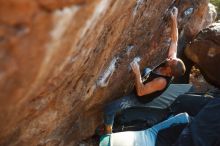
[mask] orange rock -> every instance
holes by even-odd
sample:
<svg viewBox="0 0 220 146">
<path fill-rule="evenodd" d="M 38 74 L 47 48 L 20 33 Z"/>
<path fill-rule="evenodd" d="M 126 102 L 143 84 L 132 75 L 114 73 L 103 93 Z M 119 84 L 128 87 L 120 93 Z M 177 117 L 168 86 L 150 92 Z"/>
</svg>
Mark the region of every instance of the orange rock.
<svg viewBox="0 0 220 146">
<path fill-rule="evenodd" d="M 185 52 L 188 58 L 192 60 L 199 67 L 202 72 L 201 72 L 207 81 L 213 85 L 220 87 L 220 79 L 219 75 L 220 71 L 220 64 L 219 66 L 220 57 L 219 59 L 220 49 L 220 24 L 218 21 L 218 23 L 214 23 L 208 27 L 202 30 L 193 41 L 186 49 Z"/>
<path fill-rule="evenodd" d="M 14 0 L 10 0 L 4 1 L 6 0 L 1 0 L 0 9 L 0 22 L 4 24 L 11 25 L 21 24 L 26 23 L 30 23 L 30 21 L 32 21 L 34 16 L 38 13 L 38 5 L 36 1 L 32 0 L 18 0 L 20 1 Z"/>
<path fill-rule="evenodd" d="M 94 130 L 98 124 L 102 122 L 102 108 L 107 102 L 130 92 L 133 86 L 133 79 L 129 67 L 129 63 L 136 57 L 140 58 L 141 69 L 145 66 L 155 66 L 165 58 L 169 45 L 170 29 L 167 17 L 169 8 L 171 8 L 173 0 L 148 1 L 96 0 L 87 1 L 65 0 L 56 1 L 54 0 L 1 0 L 0 11 L 0 111 L 0 145 L 20 145 L 24 146 L 39 145 L 78 145 L 80 141 L 94 134 Z M 180 29 L 183 30 L 186 23 L 196 24 L 201 23 L 202 19 L 197 19 L 193 21 L 197 16 L 193 13 L 191 17 L 180 20 Z M 194 8 L 195 13 L 200 6 L 207 7 L 208 0 L 190 0 L 195 2 Z M 180 12 L 179 19 L 183 14 L 182 5 L 178 5 Z M 206 11 L 201 12 L 201 16 L 205 15 Z M 186 8 L 189 8 L 193 5 L 187 5 Z M 84 4 L 78 5 L 83 2 Z"/>
<path fill-rule="evenodd" d="M 89 0 L 38 0 L 38 3 L 43 7 L 49 10 L 53 10 L 61 8 L 72 5 L 79 4 L 83 4 L 87 1 Z"/>
</svg>

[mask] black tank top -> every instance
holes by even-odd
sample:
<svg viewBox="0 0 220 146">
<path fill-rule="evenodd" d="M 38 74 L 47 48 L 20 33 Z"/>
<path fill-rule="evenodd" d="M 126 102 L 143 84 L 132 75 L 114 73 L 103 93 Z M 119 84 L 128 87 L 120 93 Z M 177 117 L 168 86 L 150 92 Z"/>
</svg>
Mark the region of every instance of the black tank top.
<svg viewBox="0 0 220 146">
<path fill-rule="evenodd" d="M 151 93 L 146 95 L 140 96 L 139 97 L 137 93 L 135 89 L 136 96 L 139 102 L 140 101 L 142 103 L 147 103 L 151 101 L 155 98 L 159 96 L 167 89 L 171 82 L 172 82 L 173 78 L 171 75 L 171 77 L 158 74 L 153 71 L 152 70 L 149 76 L 143 83 L 144 84 L 145 84 L 155 79 L 155 78 L 162 77 L 165 79 L 166 79 L 167 85 L 166 83 L 166 87 L 162 90 Z M 159 65 L 156 69 L 159 67 L 161 67 L 165 65 L 165 62 L 163 62 L 163 63 Z"/>
</svg>

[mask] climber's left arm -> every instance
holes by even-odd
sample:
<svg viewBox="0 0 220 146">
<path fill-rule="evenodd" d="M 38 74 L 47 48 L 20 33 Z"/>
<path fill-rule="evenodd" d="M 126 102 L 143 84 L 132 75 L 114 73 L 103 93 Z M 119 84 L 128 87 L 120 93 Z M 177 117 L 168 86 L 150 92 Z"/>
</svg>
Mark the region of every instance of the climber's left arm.
<svg viewBox="0 0 220 146">
<path fill-rule="evenodd" d="M 175 7 L 174 7 L 171 12 L 171 43 L 168 54 L 168 58 L 176 58 L 177 56 L 177 51 L 178 35 L 178 30 L 177 23 L 178 9 Z"/>
</svg>

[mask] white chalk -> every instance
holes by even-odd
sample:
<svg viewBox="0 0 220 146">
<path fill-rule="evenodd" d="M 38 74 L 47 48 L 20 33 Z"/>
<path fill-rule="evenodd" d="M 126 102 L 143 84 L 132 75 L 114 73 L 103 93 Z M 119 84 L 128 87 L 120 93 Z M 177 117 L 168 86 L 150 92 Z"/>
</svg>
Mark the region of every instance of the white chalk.
<svg viewBox="0 0 220 146">
<path fill-rule="evenodd" d="M 194 9 L 194 8 L 191 7 L 187 9 L 184 11 L 184 16 L 188 16 L 192 14 Z"/>
<path fill-rule="evenodd" d="M 133 60 L 133 62 L 139 63 L 141 60 L 141 58 L 139 57 L 135 57 Z"/>
<path fill-rule="evenodd" d="M 137 0 L 136 6 L 135 7 L 133 11 L 133 16 L 135 16 L 137 12 L 137 11 L 141 6 L 143 4 L 144 0 Z"/>
<path fill-rule="evenodd" d="M 138 56 L 139 57 L 135 57 L 132 62 L 135 63 L 139 63 L 141 60 L 142 59 Z M 131 68 L 130 64 L 129 63 L 128 69 L 130 72 Z"/>
<path fill-rule="evenodd" d="M 126 49 L 126 53 L 129 57 L 130 53 L 134 47 L 133 45 L 129 45 Z"/>
<path fill-rule="evenodd" d="M 106 87 L 107 86 L 112 75 L 115 70 L 116 63 L 118 59 L 117 57 L 115 58 L 111 61 L 111 62 L 109 66 L 100 77 L 97 83 L 97 85 L 101 86 L 102 87 Z"/>
</svg>

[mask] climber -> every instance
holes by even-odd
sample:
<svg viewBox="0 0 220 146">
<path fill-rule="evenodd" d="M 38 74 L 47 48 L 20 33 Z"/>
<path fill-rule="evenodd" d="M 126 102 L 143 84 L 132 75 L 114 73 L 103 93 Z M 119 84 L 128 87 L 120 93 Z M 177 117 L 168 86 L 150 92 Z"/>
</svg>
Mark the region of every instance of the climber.
<svg viewBox="0 0 220 146">
<path fill-rule="evenodd" d="M 135 84 L 137 95 L 138 100 L 145 103 L 150 101 L 154 98 L 159 96 L 160 94 L 164 92 L 171 82 L 174 76 L 176 78 L 180 76 L 184 75 L 186 69 L 184 64 L 182 60 L 178 58 L 177 57 L 177 49 L 178 33 L 177 22 L 178 8 L 174 7 L 171 12 L 171 40 L 171 44 L 168 52 L 168 56 L 166 60 L 152 71 L 149 77 L 146 81 L 142 81 L 141 75 L 138 63 L 135 61 L 131 62 L 131 67 L 133 72 L 135 76 Z"/>
<path fill-rule="evenodd" d="M 142 81 L 138 63 L 137 62 L 133 62 L 130 64 L 136 80 L 135 79 L 136 92 L 133 92 L 129 95 L 121 98 L 107 105 L 105 109 L 104 114 L 105 133 L 112 133 L 112 127 L 114 120 L 115 114 L 120 111 L 127 108 L 136 106 L 137 107 L 141 106 L 161 108 L 167 108 L 175 99 L 178 95 L 183 94 L 191 89 L 192 86 L 188 84 L 183 84 L 169 86 L 174 76 L 175 77 L 182 76 L 185 72 L 185 68 L 184 64 L 181 60 L 176 57 L 177 51 L 177 44 L 178 34 L 177 21 L 178 9 L 174 7 L 171 12 L 171 44 L 168 53 L 168 58 L 162 64 L 157 67 L 152 71 L 150 71 L 149 77 L 143 83 Z"/>
</svg>

